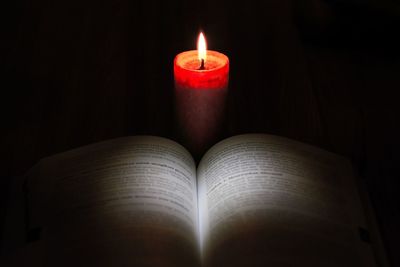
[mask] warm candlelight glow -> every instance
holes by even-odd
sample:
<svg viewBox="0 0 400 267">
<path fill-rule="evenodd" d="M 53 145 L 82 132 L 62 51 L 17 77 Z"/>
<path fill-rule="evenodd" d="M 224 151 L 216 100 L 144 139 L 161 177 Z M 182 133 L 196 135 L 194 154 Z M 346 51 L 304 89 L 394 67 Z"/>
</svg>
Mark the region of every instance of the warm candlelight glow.
<svg viewBox="0 0 400 267">
<path fill-rule="evenodd" d="M 225 102 L 228 91 L 229 73 L 229 58 L 225 55 L 219 52 L 211 50 L 207 50 L 207 45 L 204 35 L 201 31 L 198 36 L 197 45 L 197 50 L 184 51 L 175 56 L 173 64 L 174 72 L 175 94 L 175 112 L 177 120 L 176 126 L 177 132 L 184 144 L 197 158 L 201 155 L 224 134 L 225 116 Z"/>
<path fill-rule="evenodd" d="M 206 55 L 207 51 L 206 42 L 205 38 L 202 32 L 200 32 L 198 39 L 197 45 L 198 57 L 199 61 L 201 62 L 202 60 L 206 61 Z"/>
</svg>

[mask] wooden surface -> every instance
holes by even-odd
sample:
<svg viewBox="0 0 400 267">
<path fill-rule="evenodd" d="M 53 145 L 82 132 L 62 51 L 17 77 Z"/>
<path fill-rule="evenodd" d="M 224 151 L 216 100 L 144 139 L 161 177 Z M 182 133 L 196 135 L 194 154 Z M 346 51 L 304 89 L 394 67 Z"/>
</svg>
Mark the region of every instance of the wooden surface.
<svg viewBox="0 0 400 267">
<path fill-rule="evenodd" d="M 386 247 L 394 267 L 400 264 L 396 243 L 399 237 L 399 210 L 395 182 L 400 164 L 398 153 L 399 133 L 398 101 L 396 94 L 400 84 L 398 43 L 395 38 L 399 24 L 399 8 L 391 1 L 367 1 L 362 5 L 350 2 L 313 0 L 303 1 L 251 1 L 245 4 L 234 1 L 203 1 L 202 5 L 185 1 L 72 0 L 68 1 L 19 0 L 8 20 L 13 31 L 5 34 L 6 40 L 2 45 L 2 68 L 5 75 L 2 91 L 3 136 L 1 141 L 5 174 L 1 182 L 3 204 L 6 199 L 7 186 L 12 178 L 23 173 L 42 157 L 83 145 L 119 136 L 139 134 L 161 135 L 175 140 L 172 61 L 177 53 L 195 48 L 195 41 L 200 27 L 205 31 L 210 49 L 221 51 L 229 56 L 231 65 L 226 136 L 250 132 L 264 132 L 285 136 L 316 145 L 351 158 L 367 184 L 376 210 Z"/>
</svg>

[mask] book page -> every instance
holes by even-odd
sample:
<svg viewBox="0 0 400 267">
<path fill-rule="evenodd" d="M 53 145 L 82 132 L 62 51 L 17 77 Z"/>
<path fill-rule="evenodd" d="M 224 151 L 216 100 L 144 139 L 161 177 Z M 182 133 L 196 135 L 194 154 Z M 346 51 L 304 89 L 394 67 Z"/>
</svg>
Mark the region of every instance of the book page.
<svg viewBox="0 0 400 267">
<path fill-rule="evenodd" d="M 198 218 L 195 164 L 191 156 L 182 146 L 165 138 L 146 136 L 120 138 L 84 147 L 44 159 L 36 167 L 37 175 L 28 181 L 30 214 L 29 221 L 31 230 L 39 229 L 41 233 L 39 242 L 44 242 L 46 249 L 48 266 L 198 266 Z"/>
<path fill-rule="evenodd" d="M 206 266 L 372 266 L 369 256 L 361 255 L 365 252 L 360 247 L 364 246 L 358 236 L 358 229 L 363 222 L 359 213 L 360 209 L 356 200 L 357 192 L 349 180 L 349 165 L 342 158 L 314 147 L 291 140 L 275 136 L 250 134 L 232 137 L 217 144 L 203 157 L 198 169 L 199 215 L 202 252 Z"/>
</svg>

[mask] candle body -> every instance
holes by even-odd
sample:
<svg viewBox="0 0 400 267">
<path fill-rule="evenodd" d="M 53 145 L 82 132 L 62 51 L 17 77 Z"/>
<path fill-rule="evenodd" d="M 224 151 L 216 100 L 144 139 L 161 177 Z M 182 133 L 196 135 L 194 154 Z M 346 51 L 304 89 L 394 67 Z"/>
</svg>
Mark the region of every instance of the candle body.
<svg viewBox="0 0 400 267">
<path fill-rule="evenodd" d="M 174 65 L 175 91 L 175 108 L 177 132 L 181 142 L 185 145 L 197 159 L 214 143 L 220 138 L 223 133 L 225 122 L 225 105 L 228 86 L 229 74 L 229 59 L 224 55 L 214 51 L 207 51 L 207 59 L 204 70 L 198 70 L 200 65 L 197 55 L 197 51 L 188 51 L 180 54 L 175 58 Z"/>
</svg>

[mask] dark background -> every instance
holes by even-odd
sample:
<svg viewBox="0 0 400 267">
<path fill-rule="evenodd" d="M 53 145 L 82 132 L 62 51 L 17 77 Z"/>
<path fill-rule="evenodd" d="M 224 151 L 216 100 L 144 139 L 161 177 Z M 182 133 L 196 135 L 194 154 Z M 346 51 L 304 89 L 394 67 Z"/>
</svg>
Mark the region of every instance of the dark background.
<svg viewBox="0 0 400 267">
<path fill-rule="evenodd" d="M 399 200 L 396 181 L 400 173 L 399 140 L 399 103 L 396 92 L 400 89 L 400 43 L 397 39 L 400 27 L 400 2 L 393 0 L 343 0 L 197 1 L 59 0 L 17 0 L 1 4 L 2 41 L 0 45 L 2 137 L 0 142 L 2 148 L 1 219 L 6 211 L 8 186 L 14 177 L 22 175 L 42 157 L 94 142 L 124 135 L 147 134 L 159 135 L 174 139 L 173 86 L 172 61 L 177 52 L 194 49 L 199 29 L 204 30 L 210 49 L 222 52 L 229 56 L 231 65 L 226 136 L 250 132 L 262 132 L 281 135 L 319 146 L 350 158 L 367 186 L 375 209 L 384 243 L 393 266 L 400 266 L 398 245 L 399 233 Z"/>
</svg>

